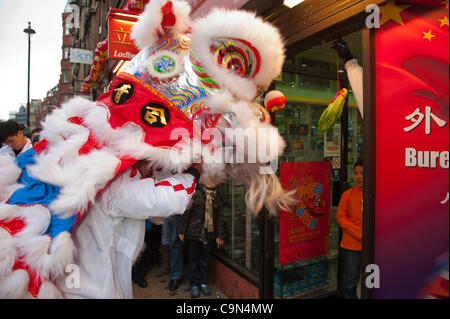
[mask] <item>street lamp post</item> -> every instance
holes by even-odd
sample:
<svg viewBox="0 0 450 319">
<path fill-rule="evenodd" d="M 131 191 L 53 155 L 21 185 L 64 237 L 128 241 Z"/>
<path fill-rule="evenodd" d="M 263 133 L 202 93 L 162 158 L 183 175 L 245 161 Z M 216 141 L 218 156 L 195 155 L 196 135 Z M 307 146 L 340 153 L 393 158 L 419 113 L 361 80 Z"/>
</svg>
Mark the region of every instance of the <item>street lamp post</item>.
<svg viewBox="0 0 450 319">
<path fill-rule="evenodd" d="M 31 35 L 37 33 L 31 27 L 31 22 L 28 22 L 28 28 L 24 29 L 24 32 L 28 34 L 28 76 L 27 95 L 27 125 L 30 130 L 30 59 L 31 39 Z"/>
</svg>

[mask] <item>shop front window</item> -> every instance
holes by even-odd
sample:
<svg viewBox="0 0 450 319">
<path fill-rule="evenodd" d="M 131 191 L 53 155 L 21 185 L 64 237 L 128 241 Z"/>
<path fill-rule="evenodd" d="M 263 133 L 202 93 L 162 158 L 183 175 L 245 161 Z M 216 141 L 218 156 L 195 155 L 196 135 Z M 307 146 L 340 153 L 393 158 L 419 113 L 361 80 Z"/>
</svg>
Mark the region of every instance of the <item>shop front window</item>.
<svg viewBox="0 0 450 319">
<path fill-rule="evenodd" d="M 66 36 L 70 35 L 70 24 L 66 23 L 64 26 L 64 35 Z"/>
<path fill-rule="evenodd" d="M 222 249 L 215 251 L 228 259 L 243 272 L 252 275 L 256 278 L 258 270 L 259 242 L 259 224 L 252 214 L 247 208 L 245 202 L 245 194 L 246 190 L 245 186 L 229 177 L 226 181 L 219 186 L 218 190 L 221 197 L 230 209 L 225 212 L 225 234 L 224 245 Z"/>
<path fill-rule="evenodd" d="M 64 59 L 69 59 L 70 57 L 70 48 L 68 47 L 64 47 Z"/>
<path fill-rule="evenodd" d="M 67 70 L 63 71 L 63 81 L 64 83 L 68 83 L 69 81 L 69 74 Z"/>
<path fill-rule="evenodd" d="M 337 292 L 338 286 L 339 226 L 336 220 L 336 212 L 339 201 L 341 189 L 337 187 L 339 182 L 346 182 L 332 172 L 333 167 L 332 162 L 335 157 L 340 157 L 341 141 L 341 133 L 347 134 L 348 151 L 347 156 L 348 161 L 342 165 L 342 170 L 347 170 L 348 182 L 352 184 L 352 165 L 361 157 L 362 139 L 362 120 L 353 95 L 349 86 L 348 111 L 348 132 L 342 132 L 340 119 L 329 131 L 323 132 L 318 129 L 318 123 L 322 114 L 330 102 L 345 82 L 339 75 L 345 75 L 343 61 L 339 61 L 338 68 L 335 50 L 331 49 L 332 43 L 326 43 L 322 45 L 287 58 L 291 63 L 298 67 L 299 72 L 284 72 L 275 85 L 276 89 L 281 91 L 285 94 L 287 101 L 285 108 L 273 116 L 273 123 L 279 130 L 287 145 L 280 162 L 292 163 L 329 161 L 330 177 L 330 186 L 329 228 L 326 254 L 320 253 L 312 258 L 300 258 L 292 262 L 280 264 L 280 245 L 280 219 L 276 219 L 275 225 L 274 296 L 278 298 L 314 298 Z M 361 61 L 361 32 L 357 32 L 344 38 L 349 44 L 358 60 Z M 334 155 L 328 149 L 336 149 L 340 153 Z M 307 67 L 309 71 L 306 75 L 300 71 Z M 311 70 L 316 71 L 318 76 L 312 76 Z M 329 75 L 333 72 L 337 75 L 334 79 Z M 346 176 L 341 171 L 340 176 Z M 303 176 L 297 176 L 300 181 Z"/>
</svg>

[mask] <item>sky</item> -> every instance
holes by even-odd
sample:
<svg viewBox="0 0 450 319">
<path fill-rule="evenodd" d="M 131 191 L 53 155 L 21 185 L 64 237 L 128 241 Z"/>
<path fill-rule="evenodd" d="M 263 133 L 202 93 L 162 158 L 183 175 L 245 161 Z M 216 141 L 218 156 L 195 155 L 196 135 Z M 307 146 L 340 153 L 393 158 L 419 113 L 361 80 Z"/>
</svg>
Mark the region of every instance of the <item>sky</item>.
<svg viewBox="0 0 450 319">
<path fill-rule="evenodd" d="M 27 22 L 31 21 L 31 27 L 37 32 L 31 38 L 30 79 L 30 99 L 43 99 L 51 88 L 58 84 L 61 72 L 62 44 L 62 16 L 67 0 L 0 0 L 0 120 L 9 119 L 9 113 L 18 111 L 21 104 L 27 104 L 28 49 L 28 36 L 22 31 L 29 26 Z"/>
</svg>

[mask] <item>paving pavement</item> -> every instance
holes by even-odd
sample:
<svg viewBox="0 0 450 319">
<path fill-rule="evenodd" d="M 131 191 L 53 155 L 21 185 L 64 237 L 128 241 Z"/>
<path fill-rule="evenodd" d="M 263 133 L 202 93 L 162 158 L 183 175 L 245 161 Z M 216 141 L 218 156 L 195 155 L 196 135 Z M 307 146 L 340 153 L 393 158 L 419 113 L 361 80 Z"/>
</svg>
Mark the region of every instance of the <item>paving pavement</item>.
<svg viewBox="0 0 450 319">
<path fill-rule="evenodd" d="M 147 288 L 142 288 L 133 283 L 133 291 L 135 299 L 191 299 L 189 282 L 186 269 L 185 272 L 183 281 L 177 290 L 174 292 L 169 291 L 168 287 L 170 279 L 168 275 L 160 277 L 159 275 L 160 271 L 158 267 L 152 267 L 148 272 L 146 276 L 146 280 L 148 284 Z M 201 295 L 198 299 L 227 299 L 229 298 L 212 284 L 209 284 L 210 288 L 212 292 L 210 296 Z"/>
</svg>

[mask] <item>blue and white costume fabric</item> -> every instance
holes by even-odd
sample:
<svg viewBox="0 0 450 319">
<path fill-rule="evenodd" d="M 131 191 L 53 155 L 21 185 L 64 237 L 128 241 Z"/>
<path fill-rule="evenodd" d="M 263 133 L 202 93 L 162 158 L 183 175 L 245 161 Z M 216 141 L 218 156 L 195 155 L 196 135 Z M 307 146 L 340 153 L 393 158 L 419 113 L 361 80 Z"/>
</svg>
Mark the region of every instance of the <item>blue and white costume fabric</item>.
<svg viewBox="0 0 450 319">
<path fill-rule="evenodd" d="M 142 179 L 136 170 L 129 168 L 118 176 L 99 194 L 94 205 L 90 205 L 80 221 L 82 212 L 65 217 L 52 209 L 52 203 L 62 194 L 62 188 L 32 177 L 29 172 L 40 154 L 32 149 L 13 160 L 10 156 L 0 157 L 0 162 L 15 172 L 17 179 L 14 187 L 9 189 L 11 194 L 0 207 L 0 244 L 2 248 L 0 252 L 0 297 L 5 298 L 60 298 L 132 298 L 131 279 L 130 275 L 132 265 L 142 245 L 145 231 L 145 220 L 154 217 L 165 218 L 174 214 L 182 214 L 195 190 L 197 180 L 193 175 L 180 173 L 161 180 L 154 178 Z M 79 272 L 80 284 L 71 284 L 67 281 L 74 266 Z M 2 191 L 7 191 L 9 187 L 3 187 Z M 81 225 L 74 228 L 79 220 Z"/>
</svg>

